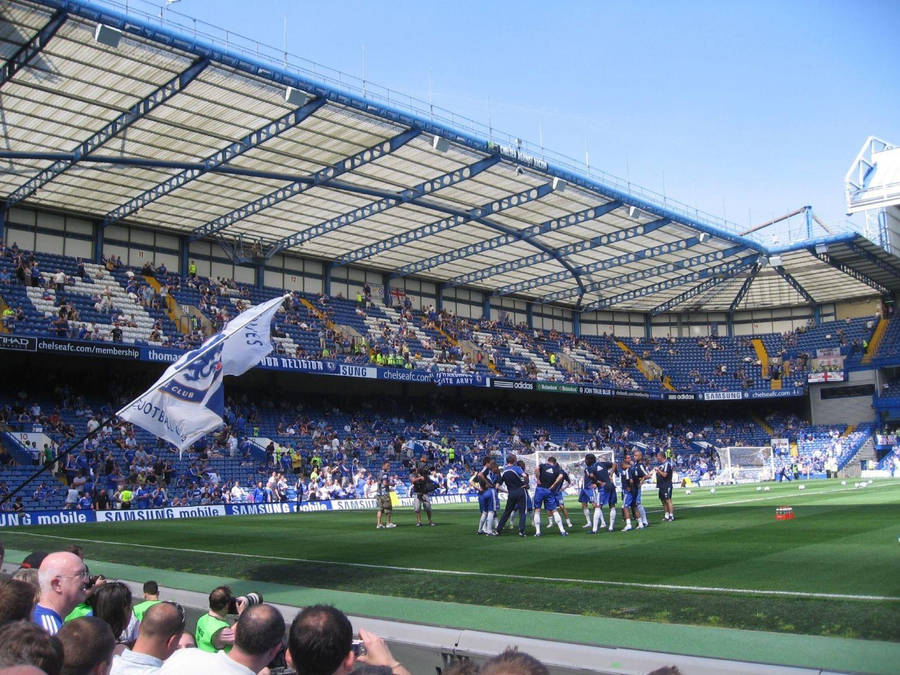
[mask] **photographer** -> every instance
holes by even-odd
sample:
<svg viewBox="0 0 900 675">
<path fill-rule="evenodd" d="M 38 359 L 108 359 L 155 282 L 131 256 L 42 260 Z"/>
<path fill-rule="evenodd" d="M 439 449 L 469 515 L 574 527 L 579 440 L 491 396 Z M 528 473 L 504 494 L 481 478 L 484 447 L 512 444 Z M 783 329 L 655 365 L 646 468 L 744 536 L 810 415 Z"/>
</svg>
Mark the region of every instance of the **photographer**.
<svg viewBox="0 0 900 675">
<path fill-rule="evenodd" d="M 353 638 L 353 629 L 349 618 L 339 609 L 326 605 L 308 606 L 296 616 L 290 628 L 288 640 L 287 665 L 296 669 L 298 675 L 345 675 L 353 672 L 355 664 L 364 664 L 368 672 L 380 672 L 386 675 L 409 675 L 409 671 L 394 658 L 383 639 L 364 629 L 358 630 L 361 640 L 355 644 Z"/>
<path fill-rule="evenodd" d="M 431 502 L 431 493 L 437 489 L 437 484 L 430 479 L 430 468 L 422 462 L 412 473 L 410 477 L 412 490 L 414 495 L 414 501 L 417 524 L 418 527 L 422 526 L 421 512 L 424 507 L 428 520 L 428 525 L 433 526 Z"/>
<path fill-rule="evenodd" d="M 214 589 L 209 596 L 209 612 L 198 619 L 195 634 L 196 645 L 200 650 L 208 652 L 215 652 L 219 650 L 229 651 L 234 643 L 234 630 L 226 618 L 228 614 L 235 614 L 240 616 L 248 606 L 260 604 L 262 600 L 260 595 L 252 593 L 247 596 L 234 597 L 229 586 L 221 586 Z"/>
</svg>

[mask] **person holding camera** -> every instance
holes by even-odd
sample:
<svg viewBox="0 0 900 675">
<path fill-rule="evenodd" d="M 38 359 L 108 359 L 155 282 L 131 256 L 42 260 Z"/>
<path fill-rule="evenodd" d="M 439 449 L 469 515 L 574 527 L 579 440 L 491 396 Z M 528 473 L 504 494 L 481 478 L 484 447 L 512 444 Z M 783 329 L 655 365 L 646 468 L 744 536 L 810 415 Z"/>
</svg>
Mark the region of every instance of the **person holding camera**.
<svg viewBox="0 0 900 675">
<path fill-rule="evenodd" d="M 437 489 L 437 485 L 434 481 L 430 479 L 430 470 L 427 465 L 422 464 L 412 471 L 410 478 L 412 490 L 414 495 L 414 504 L 417 523 L 417 527 L 422 527 L 422 521 L 421 511 L 424 509 L 428 519 L 428 526 L 434 526 L 432 517 L 431 498 L 431 493 Z"/>
<path fill-rule="evenodd" d="M 226 618 L 230 614 L 241 615 L 248 606 L 260 604 L 263 600 L 258 594 L 252 593 L 247 596 L 234 597 L 230 586 L 221 586 L 214 589 L 209 596 L 209 611 L 198 619 L 195 633 L 196 647 L 205 652 L 215 652 L 221 650 L 229 652 L 234 644 L 234 630 Z"/>
<path fill-rule="evenodd" d="M 353 628 L 349 619 L 341 610 L 329 605 L 313 605 L 305 608 L 296 616 L 290 627 L 286 660 L 288 666 L 294 668 L 298 675 L 347 675 L 355 671 L 358 663 L 368 672 L 377 672 L 386 675 L 410 675 L 409 671 L 395 659 L 382 638 L 364 629 L 359 630 L 360 640 L 353 640 Z"/>
</svg>

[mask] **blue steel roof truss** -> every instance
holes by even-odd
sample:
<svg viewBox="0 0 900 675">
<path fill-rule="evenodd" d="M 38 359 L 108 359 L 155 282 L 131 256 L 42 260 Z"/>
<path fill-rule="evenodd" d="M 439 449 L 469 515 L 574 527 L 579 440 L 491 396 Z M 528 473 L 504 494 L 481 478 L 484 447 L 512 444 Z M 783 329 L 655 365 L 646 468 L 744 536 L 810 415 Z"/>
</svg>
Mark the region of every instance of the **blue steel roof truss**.
<svg viewBox="0 0 900 675">
<path fill-rule="evenodd" d="M 657 292 L 690 283 L 702 281 L 712 277 L 719 278 L 724 281 L 731 275 L 736 274 L 755 264 L 759 255 L 754 253 L 737 260 L 708 267 L 674 279 L 669 279 L 614 296 L 596 301 L 584 307 L 582 311 L 589 311 L 603 309 L 630 300 L 650 295 Z"/>
<path fill-rule="evenodd" d="M 484 216 L 518 206 L 541 198 L 553 191 L 549 183 L 519 193 L 501 198 L 479 207 L 463 211 L 431 203 L 415 202 L 420 206 L 451 214 L 450 217 L 398 234 L 378 242 L 364 246 L 340 256 L 335 262 L 339 264 L 346 264 L 377 255 L 386 251 L 439 233 L 461 225 L 470 221 L 477 222 L 515 237 L 515 230 L 487 220 Z"/>
<path fill-rule="evenodd" d="M 190 236 L 191 240 L 199 239 L 213 234 L 239 221 L 304 192 L 312 187 L 328 185 L 340 176 L 365 164 L 392 153 L 419 135 L 419 131 L 411 129 L 363 150 L 334 164 L 321 169 L 310 176 L 298 178 L 287 185 L 271 192 L 247 204 L 241 206 L 195 229 Z"/>
<path fill-rule="evenodd" d="M 208 59 L 200 59 L 142 99 L 93 134 L 76 148 L 71 159 L 60 159 L 30 179 L 11 194 L 7 199 L 7 205 L 12 206 L 28 197 L 70 168 L 75 163 L 127 129 L 155 109 L 185 89 L 210 63 Z"/>
<path fill-rule="evenodd" d="M 403 204 L 414 203 L 420 198 L 434 192 L 470 179 L 500 162 L 499 156 L 488 156 L 474 163 L 422 182 L 393 196 L 388 196 L 284 238 L 275 244 L 267 254 L 267 258 L 285 248 L 299 245 L 314 238 L 337 230 L 374 215 Z"/>
<path fill-rule="evenodd" d="M 742 284 L 731 304 L 728 310 L 728 314 L 733 314 L 743 301 L 757 275 L 761 269 L 761 267 L 758 263 Z"/>
<path fill-rule="evenodd" d="M 212 154 L 201 161 L 202 168 L 184 170 L 170 177 L 110 212 L 104 217 L 104 225 L 109 225 L 129 216 L 156 200 L 183 186 L 217 167 L 222 165 L 275 137 L 296 127 L 326 103 L 323 99 L 317 99 L 249 133 L 239 140 Z"/>
<path fill-rule="evenodd" d="M 811 254 L 816 256 L 821 261 L 840 271 L 854 279 L 869 286 L 882 295 L 890 295 L 890 291 L 881 284 L 862 273 L 851 267 L 832 258 L 828 253 L 816 254 L 814 246 L 809 249 Z"/>
<path fill-rule="evenodd" d="M 497 237 L 472 244 L 407 265 L 398 269 L 396 274 L 400 276 L 417 273 L 431 268 L 498 248 L 505 245 L 521 241 L 526 241 L 530 238 L 596 219 L 622 206 L 621 202 L 615 200 L 603 205 L 587 209 L 549 220 L 537 225 L 530 226 L 519 231 L 514 234 L 505 234 Z"/>
<path fill-rule="evenodd" d="M 817 303 L 810 293 L 789 273 L 780 266 L 774 266 L 773 269 L 811 305 L 816 305 Z"/>
<path fill-rule="evenodd" d="M 45 25 L 41 27 L 33 37 L 26 42 L 5 62 L 0 70 L 0 88 L 16 75 L 19 71 L 28 66 L 31 62 L 47 45 L 67 18 L 67 12 L 61 9 L 55 12 Z"/>
<path fill-rule="evenodd" d="M 496 265 L 463 275 L 451 280 L 451 285 L 458 285 L 480 280 L 529 266 L 542 263 L 552 259 L 559 259 L 604 245 L 631 238 L 651 231 L 669 222 L 664 218 L 664 222 L 652 223 L 635 227 L 630 229 L 597 236 L 591 239 L 576 242 L 544 252 L 531 255 Z M 575 268 L 580 275 L 582 269 Z M 532 284 L 529 288 L 541 284 Z"/>
<path fill-rule="evenodd" d="M 744 246 L 735 246 L 715 254 L 704 254 L 680 260 L 675 262 L 662 264 L 652 268 L 636 271 L 608 279 L 586 284 L 584 290 L 586 292 L 595 292 L 617 287 L 626 284 L 652 278 L 662 274 L 668 273 L 716 261 L 723 261 L 745 250 Z M 540 302 L 550 302 L 545 295 Z"/>
</svg>

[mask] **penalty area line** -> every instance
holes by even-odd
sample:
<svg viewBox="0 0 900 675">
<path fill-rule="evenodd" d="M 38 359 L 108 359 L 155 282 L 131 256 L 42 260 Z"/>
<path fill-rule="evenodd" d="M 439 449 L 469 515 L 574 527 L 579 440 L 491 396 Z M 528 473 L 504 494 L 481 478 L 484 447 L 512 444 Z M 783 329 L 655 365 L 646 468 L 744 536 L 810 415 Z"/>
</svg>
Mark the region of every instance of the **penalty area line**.
<svg viewBox="0 0 900 675">
<path fill-rule="evenodd" d="M 762 595 L 811 599 L 870 601 L 900 601 L 900 597 L 893 596 L 860 595 L 831 593 L 714 587 L 648 583 L 606 580 L 591 580 L 568 578 L 495 573 L 460 570 L 449 570 L 365 563 L 311 559 L 269 555 L 196 549 L 79 538 L 74 540 L 88 543 L 212 555 L 221 555 L 233 557 L 324 565 L 453 576 L 546 582 L 569 583 L 615 587 L 626 587 L 653 590 L 662 590 L 750 595 Z M 17 534 L 33 537 L 57 539 L 62 537 L 38 533 L 18 532 Z"/>
</svg>

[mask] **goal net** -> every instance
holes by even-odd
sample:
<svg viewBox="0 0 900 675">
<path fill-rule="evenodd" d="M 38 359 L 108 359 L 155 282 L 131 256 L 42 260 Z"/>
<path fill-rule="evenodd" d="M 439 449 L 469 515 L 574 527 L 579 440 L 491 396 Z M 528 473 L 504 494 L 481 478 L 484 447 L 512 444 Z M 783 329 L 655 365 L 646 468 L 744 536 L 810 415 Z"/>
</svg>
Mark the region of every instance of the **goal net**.
<svg viewBox="0 0 900 675">
<path fill-rule="evenodd" d="M 589 453 L 585 451 L 567 451 L 543 450 L 519 457 L 524 463 L 532 486 L 535 486 L 534 473 L 535 469 L 539 464 L 544 463 L 552 456 L 556 458 L 559 465 L 569 476 L 571 482 L 565 490 L 566 494 L 577 494 L 582 482 L 584 471 L 584 456 Z M 598 462 L 614 462 L 614 454 L 612 450 L 598 450 L 593 452 Z"/>
<path fill-rule="evenodd" d="M 769 445 L 760 447 L 727 447 L 718 449 L 719 461 L 719 471 L 715 482 L 724 484 L 758 482 L 774 479 L 774 469 L 773 450 Z"/>
</svg>

